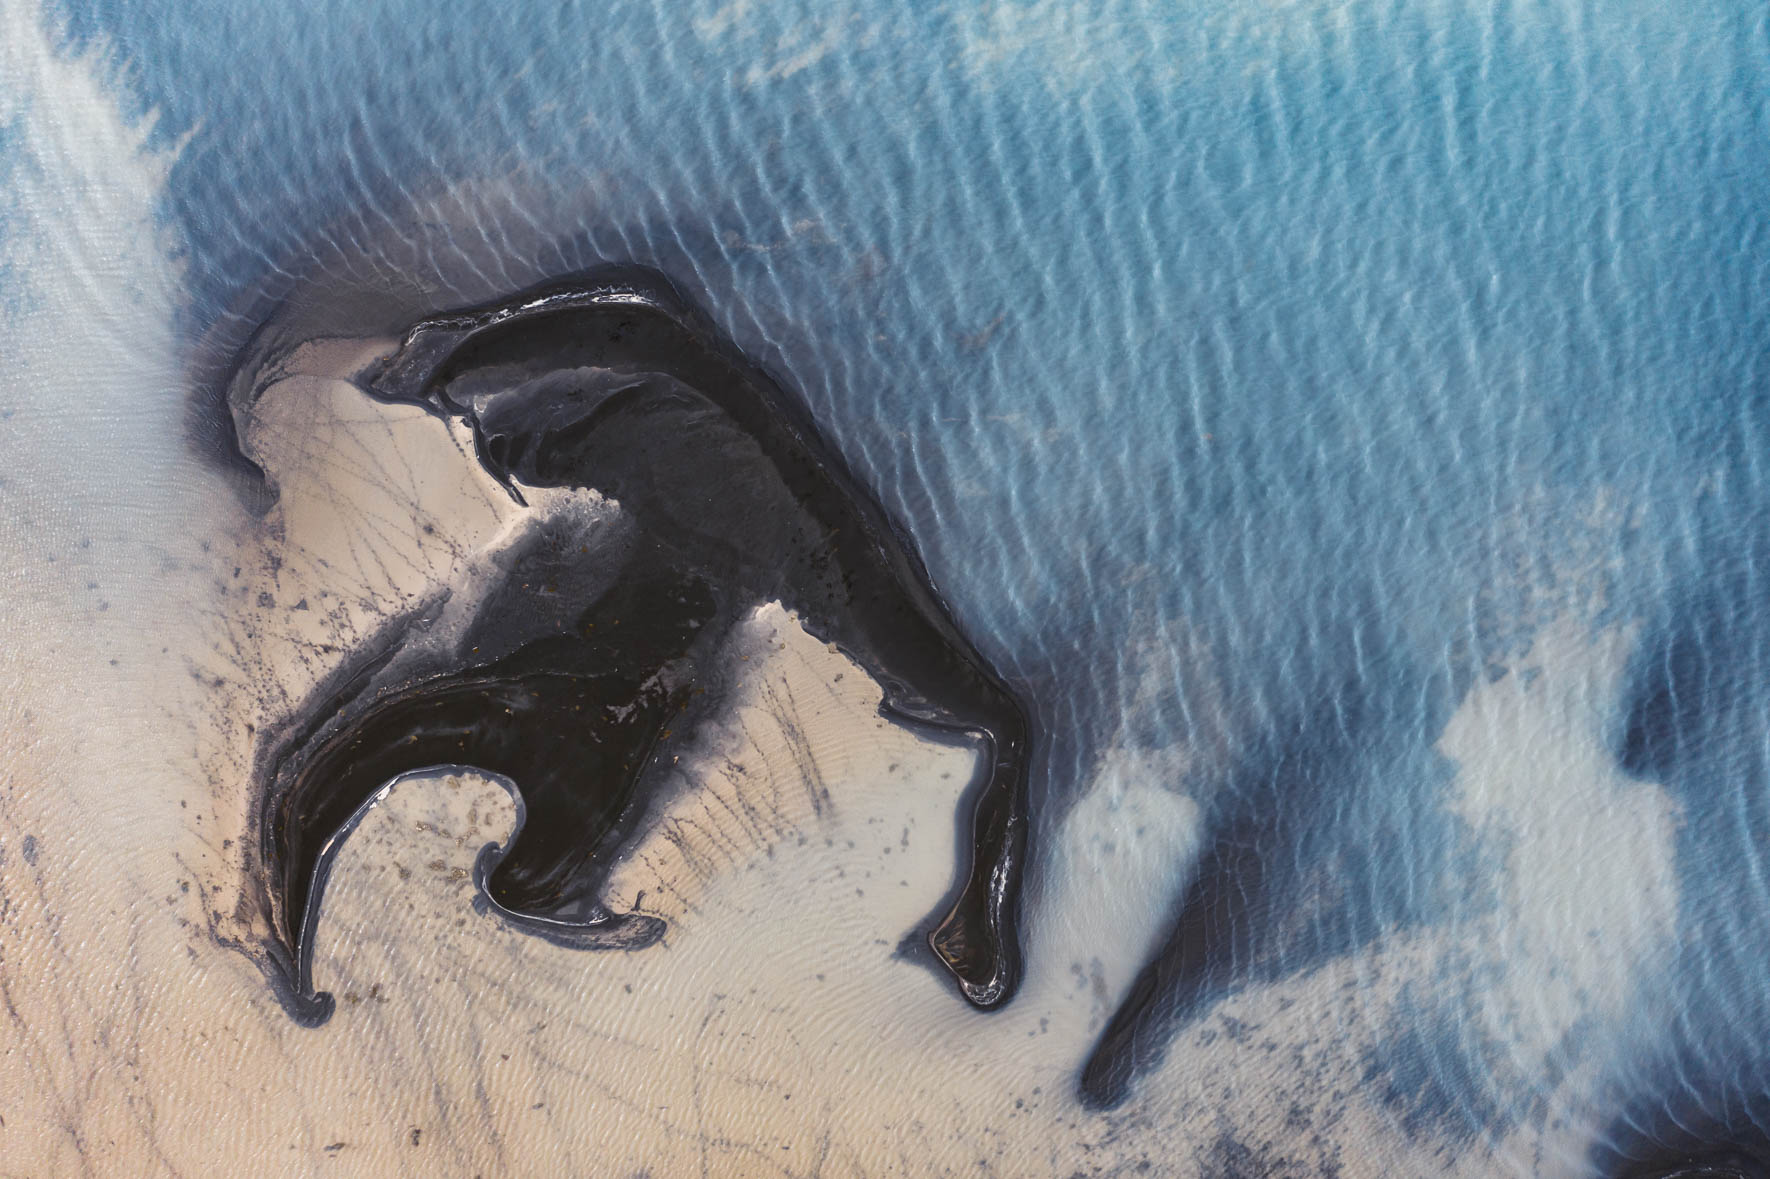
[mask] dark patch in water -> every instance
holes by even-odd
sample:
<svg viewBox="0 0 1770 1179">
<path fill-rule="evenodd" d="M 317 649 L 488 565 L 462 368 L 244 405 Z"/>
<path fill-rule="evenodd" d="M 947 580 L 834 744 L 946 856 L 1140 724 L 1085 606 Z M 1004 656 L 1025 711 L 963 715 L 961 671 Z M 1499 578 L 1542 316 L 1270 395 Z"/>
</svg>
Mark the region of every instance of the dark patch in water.
<svg viewBox="0 0 1770 1179">
<path fill-rule="evenodd" d="M 969 861 L 926 941 L 974 1005 L 996 1007 L 1013 994 L 1020 972 L 1016 917 L 1027 835 L 1028 724 L 1023 706 L 954 626 L 912 547 L 848 472 L 800 406 L 758 368 L 737 355 L 659 274 L 622 267 L 421 323 L 368 383 L 371 394 L 466 422 L 484 468 L 520 500 L 522 487 L 591 488 L 619 503 L 618 538 L 591 548 L 542 529 L 482 606 L 450 655 L 400 652 L 425 617 L 392 627 L 384 651 L 325 687 L 268 760 L 261 849 L 271 878 L 267 913 L 279 943 L 268 950 L 290 987 L 290 1011 L 311 1022 L 326 1016 L 310 978 L 313 888 L 354 813 L 398 774 L 437 765 L 473 766 L 506 776 L 518 785 L 529 819 L 499 860 L 480 863 L 487 897 L 525 928 L 581 946 L 630 949 L 662 932 L 656 918 L 609 914 L 596 899 L 614 857 L 648 813 L 648 770 L 666 755 L 671 730 L 691 728 L 721 640 L 757 604 L 780 600 L 808 631 L 859 661 L 884 687 L 883 712 L 901 721 L 982 737 L 988 756 L 969 794 Z"/>
<path fill-rule="evenodd" d="M 1672 629 L 1659 643 L 1643 643 L 1643 649 L 1650 657 L 1637 659 L 1633 672 L 1632 697 L 1625 715 L 1618 758 L 1623 770 L 1640 779 L 1658 780 L 1674 775 L 1692 755 L 1703 751 L 1702 730 L 1711 718 L 1717 677 L 1726 670 L 1726 660 L 1711 645 L 1714 639 L 1712 619 L 1699 618 L 1694 626 L 1687 622 Z"/>
<path fill-rule="evenodd" d="M 1222 787 L 1210 820 L 1211 836 L 1156 948 L 1131 984 L 1079 1073 L 1078 1097 L 1089 1109 L 1113 1109 L 1129 1098 L 1138 1080 L 1162 1064 L 1175 1037 L 1223 998 L 1251 984 L 1289 977 L 1330 956 L 1351 953 L 1390 926 L 1422 920 L 1434 899 L 1394 888 L 1396 876 L 1420 880 L 1440 878 L 1426 857 L 1442 855 L 1443 839 L 1421 837 L 1419 815 L 1395 804 L 1398 797 L 1423 810 L 1433 807 L 1432 785 L 1449 779 L 1448 767 L 1430 746 L 1467 682 L 1416 669 L 1403 656 L 1383 651 L 1365 635 L 1365 668 L 1349 678 L 1301 684 L 1293 721 L 1273 727 Z M 1398 792 L 1395 782 L 1415 778 L 1421 788 Z"/>
<path fill-rule="evenodd" d="M 1770 1146 L 1761 1130 L 1749 1129 L 1744 1133 L 1717 1124 L 1705 1116 L 1694 1127 L 1678 1127 L 1675 1115 L 1666 1110 L 1656 1121 L 1655 1131 L 1666 1131 L 1650 1139 L 1641 1135 L 1639 1127 L 1627 1127 L 1627 1141 L 1619 1149 L 1607 1147 L 1598 1152 L 1602 1157 L 1595 1172 L 1602 1179 L 1770 1179 Z"/>
<path fill-rule="evenodd" d="M 1279 825 L 1251 818 L 1223 831 L 1204 855 L 1162 945 L 1139 972 L 1082 1070 L 1079 1090 L 1085 1106 L 1110 1109 L 1124 1102 L 1138 1076 L 1161 1064 L 1172 1038 L 1198 1013 L 1206 1000 L 1219 994 L 1228 980 L 1229 958 L 1220 951 L 1227 946 L 1246 941 L 1248 928 L 1268 901 L 1267 867 L 1278 851 Z"/>
</svg>

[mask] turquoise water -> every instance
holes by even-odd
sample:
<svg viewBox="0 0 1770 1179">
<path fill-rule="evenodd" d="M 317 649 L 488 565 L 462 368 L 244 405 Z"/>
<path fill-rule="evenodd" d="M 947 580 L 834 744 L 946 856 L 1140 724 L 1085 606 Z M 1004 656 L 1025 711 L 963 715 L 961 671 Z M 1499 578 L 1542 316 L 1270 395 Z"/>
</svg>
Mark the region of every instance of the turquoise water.
<svg viewBox="0 0 1770 1179">
<path fill-rule="evenodd" d="M 190 136 L 172 171 L 163 215 L 184 245 L 190 338 L 234 338 L 281 293 L 384 282 L 416 286 L 439 308 L 604 259 L 660 265 L 796 390 L 913 539 L 966 630 L 1036 705 L 1045 739 L 1040 807 L 1053 824 L 1112 752 L 1186 749 L 1171 781 L 1261 848 L 1272 896 L 1308 895 L 1309 921 L 1237 917 L 1217 987 L 1288 975 L 1397 927 L 1434 927 L 1492 903 L 1458 867 L 1481 853 L 1443 797 L 1456 772 L 1439 743 L 1458 706 L 1555 622 L 1634 635 L 1634 655 L 1607 737 L 1622 772 L 1659 783 L 1684 810 L 1677 847 L 1684 954 L 1657 987 L 1681 1025 L 1627 1069 L 1616 1101 L 1661 1112 L 1670 1077 L 1692 1094 L 1684 1120 L 1750 1136 L 1770 1094 L 1770 1054 L 1744 1055 L 1726 1029 L 1763 1026 L 1770 1013 L 1766 786 L 1770 784 L 1770 494 L 1759 461 L 1770 433 L 1770 10 L 1752 3 L 1108 4 L 757 6 L 625 2 L 523 13 L 495 4 L 70 5 L 69 39 L 114 49 L 162 144 Z M 1448 1117 L 1456 1095 L 1396 1099 L 1408 1117 Z M 1343 887 L 1331 897 L 1308 884 L 1326 864 Z M 1307 836 L 1261 823 L 1291 813 Z"/>
</svg>

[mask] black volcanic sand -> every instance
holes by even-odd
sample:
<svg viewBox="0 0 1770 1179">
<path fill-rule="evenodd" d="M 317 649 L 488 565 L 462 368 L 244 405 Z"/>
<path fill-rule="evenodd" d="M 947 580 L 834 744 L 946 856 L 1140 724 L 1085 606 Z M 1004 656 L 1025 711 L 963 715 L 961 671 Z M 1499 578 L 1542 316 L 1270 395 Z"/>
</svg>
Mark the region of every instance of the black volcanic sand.
<svg viewBox="0 0 1770 1179">
<path fill-rule="evenodd" d="M 726 343 L 659 274 L 623 267 L 528 291 L 506 302 L 436 317 L 413 328 L 399 351 L 365 379 L 370 395 L 466 422 L 485 470 L 520 500 L 522 488 L 591 488 L 618 502 L 616 539 L 590 546 L 538 527 L 450 652 L 413 658 L 400 652 L 409 624 L 321 689 L 266 761 L 261 844 L 275 944 L 268 948 L 291 1012 L 308 1023 L 324 1021 L 331 1002 L 311 989 L 312 892 L 360 806 L 400 773 L 447 764 L 503 774 L 519 786 L 527 819 L 485 882 L 491 898 L 525 927 L 586 948 L 642 948 L 663 932 L 657 917 L 608 913 L 597 898 L 615 857 L 644 824 L 660 741 L 710 708 L 703 695 L 723 638 L 759 604 L 779 600 L 815 638 L 835 644 L 883 686 L 882 713 L 903 722 L 982 737 L 987 755 L 968 795 L 969 837 L 954 889 L 924 936 L 970 1003 L 993 1008 L 1011 997 L 1021 973 L 1015 917 L 1027 840 L 1028 713 L 947 615 L 912 547 L 823 441 L 802 406 Z"/>
</svg>

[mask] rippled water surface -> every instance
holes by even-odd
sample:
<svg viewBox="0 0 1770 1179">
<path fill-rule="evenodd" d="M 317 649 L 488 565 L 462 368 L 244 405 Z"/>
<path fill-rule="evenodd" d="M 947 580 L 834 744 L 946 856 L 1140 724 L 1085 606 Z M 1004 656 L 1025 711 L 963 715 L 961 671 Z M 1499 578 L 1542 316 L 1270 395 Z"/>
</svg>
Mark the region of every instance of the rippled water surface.
<svg viewBox="0 0 1770 1179">
<path fill-rule="evenodd" d="M 111 397 L 155 420 L 153 444 L 114 437 L 63 469 L 78 501 L 112 452 L 142 491 L 177 498 L 171 454 L 226 416 L 222 380 L 257 324 L 292 298 L 324 335 L 346 335 L 366 290 L 428 314 L 610 260 L 658 267 L 795 394 L 918 551 L 960 627 L 1029 704 L 1038 738 L 1025 950 L 1121 962 L 1107 1002 L 1048 1086 L 1175 1174 L 1366 1174 L 1372 1169 L 1317 1120 L 1288 1165 L 1140 1112 L 1213 1050 L 1192 1036 L 1247 994 L 1367 994 L 1334 1077 L 1425 1159 L 1474 1173 L 1659 1174 L 1679 1157 L 1770 1167 L 1770 559 L 1770 219 L 1770 19 L 1756 3 L 1217 0 L 1180 4 L 633 3 L 562 5 L 351 3 L 148 6 L 117 0 L 7 18 L 49 33 L 45 54 L 83 63 L 160 169 L 145 203 L 164 242 L 161 343 L 175 376 Z M 51 218 L 57 172 L 29 112 L 76 100 L 41 91 L 0 108 L 0 173 L 24 207 L 0 213 L 0 296 L 25 315 L 47 264 L 17 243 L 79 233 L 102 243 L 108 210 Z M 42 453 L 83 388 L 17 378 L 10 451 Z M 101 259 L 71 285 L 102 315 L 144 288 Z M 1277 1126 L 1286 1106 L 1249 1088 L 1236 1098 Z"/>
</svg>

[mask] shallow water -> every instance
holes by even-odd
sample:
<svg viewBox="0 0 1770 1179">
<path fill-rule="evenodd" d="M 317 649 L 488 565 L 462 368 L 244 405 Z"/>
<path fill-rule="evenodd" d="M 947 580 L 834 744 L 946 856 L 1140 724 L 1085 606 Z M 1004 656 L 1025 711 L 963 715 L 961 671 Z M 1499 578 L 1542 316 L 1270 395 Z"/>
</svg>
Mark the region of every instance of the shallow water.
<svg viewBox="0 0 1770 1179">
<path fill-rule="evenodd" d="M 1770 21 L 1757 5 L 1354 3 L 811 5 L 620 3 L 513 17 L 502 5 L 313 4 L 144 10 L 130 3 L 6 8 L 0 106 L 0 305 L 17 348 L 0 365 L 0 521 L 24 684 L 86 683 L 120 717 L 167 666 L 205 661 L 219 647 L 173 604 L 231 570 L 251 491 L 225 463 L 228 375 L 272 310 L 295 305 L 306 336 L 391 336 L 420 318 L 606 261 L 657 266 L 804 402 L 833 445 L 914 545 L 960 628 L 1027 702 L 1036 721 L 1035 829 L 1025 903 L 1030 989 L 1075 969 L 1086 1017 L 1037 1085 L 1067 1102 L 1027 1138 L 1049 1162 L 1088 1138 L 1114 1166 L 1152 1156 L 1175 1174 L 1369 1173 L 1398 1158 L 1475 1173 L 1628 1175 L 1635 1160 L 1726 1156 L 1770 1168 L 1770 1057 L 1748 1033 L 1768 1018 L 1770 643 L 1760 451 L 1770 423 L 1763 329 L 1770 320 Z M 236 700 L 196 679 L 178 750 L 143 754 L 159 767 L 213 745 Z M 1206 1033 L 1228 1018 L 1264 1024 L 1287 1064 L 1252 1065 Z M 906 1117 L 884 1098 L 841 1119 L 866 1144 Z M 1305 1055 L 1353 1096 L 1290 1096 Z M 1195 1090 L 1214 1066 L 1235 1077 L 1238 1111 Z M 260 631 L 220 592 L 195 613 Z M 1008 1125 L 995 1107 L 953 1117 L 985 1138 Z M 70 770 L 31 789 L 49 817 Z M 917 1105 L 971 1110 L 932 1081 Z M 1340 1013 L 1310 1029 L 1286 1005 Z M 206 790 L 244 813 L 238 783 Z M 49 695 L 24 708 L 74 717 Z"/>
</svg>

